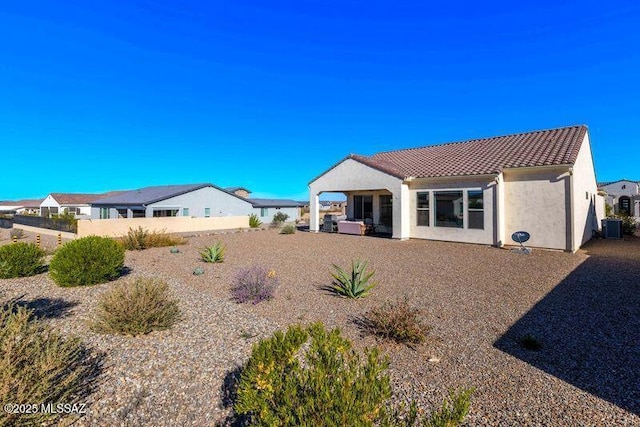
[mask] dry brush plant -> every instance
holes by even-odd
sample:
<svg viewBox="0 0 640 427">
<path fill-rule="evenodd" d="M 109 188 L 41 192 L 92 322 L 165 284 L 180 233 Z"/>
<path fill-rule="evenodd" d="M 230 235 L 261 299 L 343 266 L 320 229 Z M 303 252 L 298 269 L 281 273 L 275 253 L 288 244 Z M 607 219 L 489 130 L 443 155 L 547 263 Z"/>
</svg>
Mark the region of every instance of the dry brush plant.
<svg viewBox="0 0 640 427">
<path fill-rule="evenodd" d="M 129 335 L 134 336 L 146 334 L 156 330 L 168 329 L 180 320 L 180 311 L 177 299 L 171 299 L 168 284 L 162 280 L 151 278 L 138 278 L 133 281 L 120 284 L 103 294 L 99 301 L 96 318 L 91 325 L 95 331 L 103 333 Z"/>
<path fill-rule="evenodd" d="M 0 403 L 5 408 L 10 405 L 34 403 L 38 405 L 38 410 L 30 414 L 15 414 L 4 411 L 0 412 L 0 425 L 51 425 L 64 414 L 43 411 L 40 405 L 74 404 L 80 405 L 94 389 L 102 367 L 102 356 L 94 353 L 78 339 L 64 337 L 33 317 L 32 310 L 9 303 L 2 306 L 0 310 L 0 391 Z"/>
<path fill-rule="evenodd" d="M 410 305 L 406 296 L 404 299 L 393 302 L 387 302 L 366 312 L 357 322 L 364 332 L 379 336 L 385 339 L 389 339 L 399 343 L 414 344 L 420 343 L 424 341 L 430 328 L 422 321 L 423 313 L 419 308 Z"/>
<path fill-rule="evenodd" d="M 166 229 L 150 231 L 140 226 L 137 229 L 129 228 L 127 235 L 117 239 L 127 250 L 142 250 L 155 247 L 163 247 L 181 245 L 186 244 L 186 239 L 180 236 L 176 236 L 166 232 Z"/>
</svg>

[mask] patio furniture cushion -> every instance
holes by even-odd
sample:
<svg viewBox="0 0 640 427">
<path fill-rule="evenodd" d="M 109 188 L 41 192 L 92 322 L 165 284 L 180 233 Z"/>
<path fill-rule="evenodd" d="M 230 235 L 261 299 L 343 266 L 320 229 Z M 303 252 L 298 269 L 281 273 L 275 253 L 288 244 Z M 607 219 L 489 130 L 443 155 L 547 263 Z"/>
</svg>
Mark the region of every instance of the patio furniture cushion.
<svg viewBox="0 0 640 427">
<path fill-rule="evenodd" d="M 366 227 L 363 221 L 338 221 L 338 233 L 345 234 L 364 235 Z"/>
</svg>

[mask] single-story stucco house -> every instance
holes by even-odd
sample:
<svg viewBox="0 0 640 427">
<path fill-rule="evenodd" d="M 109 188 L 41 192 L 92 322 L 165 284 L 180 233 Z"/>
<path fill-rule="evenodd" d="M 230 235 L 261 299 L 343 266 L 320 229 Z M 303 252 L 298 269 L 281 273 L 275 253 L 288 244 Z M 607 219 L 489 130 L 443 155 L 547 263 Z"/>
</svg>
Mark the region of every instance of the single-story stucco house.
<svg viewBox="0 0 640 427">
<path fill-rule="evenodd" d="M 293 222 L 300 219 L 300 203 L 296 201 L 287 199 L 276 199 L 254 198 L 248 198 L 247 200 L 252 203 L 253 209 L 254 207 L 253 213 L 257 215 L 262 222 L 272 222 L 273 218 L 276 213 L 280 212 L 288 216 L 286 222 Z"/>
<path fill-rule="evenodd" d="M 249 200 L 209 183 L 196 184 L 153 186 L 130 191 L 93 201 L 91 205 L 91 219 L 173 217 L 178 216 L 202 218 L 211 217 L 250 215 L 253 211 L 253 207 Z"/>
<path fill-rule="evenodd" d="M 368 156 L 350 154 L 309 183 L 310 195 L 311 231 L 319 231 L 319 195 L 324 192 L 342 192 L 347 195 L 347 219 L 367 221 L 383 232 L 388 232 L 396 239 L 418 238 L 493 245 L 500 247 L 514 243 L 510 236 L 517 231 L 525 231 L 532 235 L 527 245 L 574 252 L 594 235 L 604 214 L 604 202 L 598 191 L 587 126 L 579 125 L 567 127 L 384 152 Z"/>
<path fill-rule="evenodd" d="M 624 214 L 640 218 L 640 181 L 621 179 L 621 180 L 610 182 L 603 182 L 598 184 L 598 188 L 606 193 L 605 199 L 608 204 L 612 207 L 615 214 Z"/>
<path fill-rule="evenodd" d="M 89 218 L 91 213 L 90 205 L 93 201 L 121 193 L 118 191 L 96 194 L 76 193 L 50 193 L 40 204 L 40 215 L 44 217 L 50 217 L 54 215 L 63 214 L 67 213 L 73 215 L 78 218 Z"/>
<path fill-rule="evenodd" d="M 0 201 L 0 213 L 5 214 L 37 215 L 41 214 L 40 213 L 40 205 L 44 199 L 22 199 L 24 200 L 10 201 Z"/>
</svg>

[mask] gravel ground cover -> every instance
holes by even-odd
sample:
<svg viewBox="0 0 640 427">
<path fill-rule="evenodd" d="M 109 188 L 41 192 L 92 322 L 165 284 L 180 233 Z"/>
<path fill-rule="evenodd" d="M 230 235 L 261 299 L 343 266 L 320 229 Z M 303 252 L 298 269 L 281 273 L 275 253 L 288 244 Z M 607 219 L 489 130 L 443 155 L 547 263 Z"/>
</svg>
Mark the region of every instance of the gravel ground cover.
<svg viewBox="0 0 640 427">
<path fill-rule="evenodd" d="M 229 414 L 223 402 L 225 377 L 245 361 L 254 342 L 289 324 L 322 321 L 330 327 L 338 327 L 360 347 L 378 345 L 391 359 L 390 369 L 398 400 L 415 397 L 426 411 L 439 404 L 451 387 L 476 387 L 467 424 L 471 425 L 640 425 L 640 279 L 640 238 L 627 236 L 624 241 L 594 240 L 576 254 L 535 249 L 530 256 L 485 246 L 416 240 L 404 241 L 345 235 L 297 233 L 283 236 L 274 230 L 195 236 L 174 255 L 166 247 L 127 253 L 126 266 L 132 270 L 118 282 L 142 275 L 165 278 L 180 301 L 185 319 L 170 330 L 135 338 L 102 335 L 91 332 L 87 325 L 99 295 L 113 284 L 105 284 L 86 288 L 66 289 L 56 287 L 46 275 L 0 281 L 2 299 L 18 297 L 50 309 L 44 312 L 48 322 L 65 333 L 81 337 L 90 345 L 105 354 L 101 385 L 88 401 L 90 411 L 77 425 L 212 425 Z M 361 334 L 355 320 L 369 309 L 386 301 L 404 297 L 424 310 L 426 323 L 432 327 L 427 342 L 415 347 L 385 343 Z M 379 284 L 365 300 L 346 300 L 330 294 L 321 288 L 329 283 L 332 263 L 347 267 L 353 258 L 368 260 Z M 239 269 L 259 264 L 275 271 L 281 283 L 273 300 L 254 305 L 238 305 L 231 301 L 230 288 Z M 221 239 L 227 246 L 225 263 L 207 264 L 199 261 L 198 250 Z M 534 335 L 543 346 L 539 351 L 524 350 L 518 341 L 525 335 Z M 195 266 L 204 267 L 205 275 L 193 276 Z M 7 230 L 1 230 L 0 244 L 6 243 Z"/>
</svg>

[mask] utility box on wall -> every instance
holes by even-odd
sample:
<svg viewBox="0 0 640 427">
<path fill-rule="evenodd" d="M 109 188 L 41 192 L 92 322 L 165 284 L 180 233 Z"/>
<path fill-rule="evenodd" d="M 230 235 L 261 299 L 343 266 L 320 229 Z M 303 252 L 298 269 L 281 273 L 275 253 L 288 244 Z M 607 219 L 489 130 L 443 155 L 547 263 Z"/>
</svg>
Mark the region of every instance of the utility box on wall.
<svg viewBox="0 0 640 427">
<path fill-rule="evenodd" d="M 604 238 L 609 239 L 622 239 L 623 235 L 622 220 L 612 218 L 602 219 L 602 229 Z"/>
</svg>

